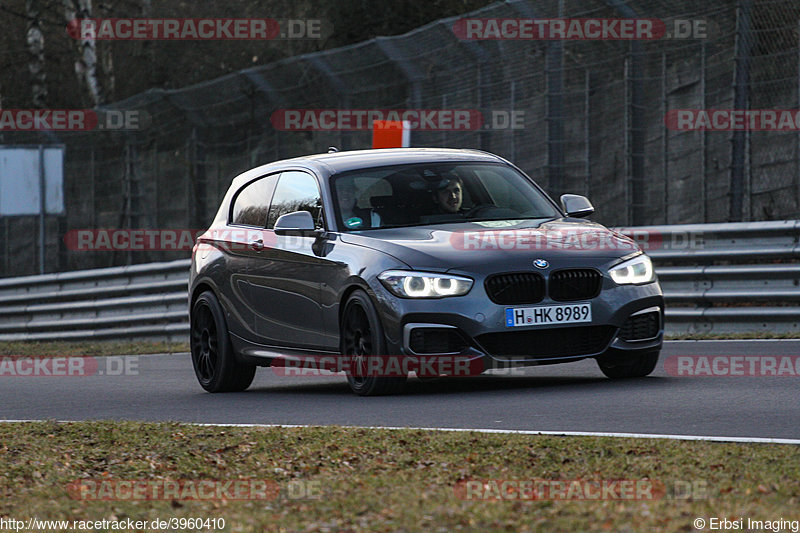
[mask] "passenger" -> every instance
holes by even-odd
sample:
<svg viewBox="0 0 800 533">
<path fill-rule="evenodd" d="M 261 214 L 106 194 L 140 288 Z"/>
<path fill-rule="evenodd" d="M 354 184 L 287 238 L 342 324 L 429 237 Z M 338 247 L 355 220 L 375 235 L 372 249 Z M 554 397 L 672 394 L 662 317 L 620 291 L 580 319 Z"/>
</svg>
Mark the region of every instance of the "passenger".
<svg viewBox="0 0 800 533">
<path fill-rule="evenodd" d="M 345 226 L 349 229 L 357 229 L 374 228 L 380 226 L 380 218 L 377 213 L 367 208 L 362 208 L 358 206 L 358 200 L 354 181 L 350 179 L 340 179 L 335 182 L 335 186 L 337 193 L 341 218 Z"/>
</svg>

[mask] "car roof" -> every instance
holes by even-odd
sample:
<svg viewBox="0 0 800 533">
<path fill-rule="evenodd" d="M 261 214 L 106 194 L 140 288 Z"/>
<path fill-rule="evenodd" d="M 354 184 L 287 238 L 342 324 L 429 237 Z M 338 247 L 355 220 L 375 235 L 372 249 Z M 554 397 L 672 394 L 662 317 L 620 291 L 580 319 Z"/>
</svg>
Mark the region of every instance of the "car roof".
<svg viewBox="0 0 800 533">
<path fill-rule="evenodd" d="M 440 162 L 469 161 L 484 161 L 499 162 L 504 161 L 497 156 L 482 151 L 466 149 L 420 148 L 393 148 L 391 149 L 382 149 L 346 151 L 312 155 L 293 159 L 288 161 L 302 160 L 321 163 L 329 167 L 336 173 L 363 168 L 386 165 Z"/>
<path fill-rule="evenodd" d="M 301 167 L 312 169 L 323 175 L 328 175 L 365 168 L 394 165 L 421 163 L 454 162 L 484 162 L 507 163 L 504 159 L 493 154 L 477 150 L 466 149 L 424 148 L 394 148 L 390 149 L 382 149 L 343 151 L 321 154 L 315 154 L 282 160 L 255 168 L 239 176 L 236 181 L 246 180 L 256 176 L 278 171 L 286 168 Z"/>
</svg>

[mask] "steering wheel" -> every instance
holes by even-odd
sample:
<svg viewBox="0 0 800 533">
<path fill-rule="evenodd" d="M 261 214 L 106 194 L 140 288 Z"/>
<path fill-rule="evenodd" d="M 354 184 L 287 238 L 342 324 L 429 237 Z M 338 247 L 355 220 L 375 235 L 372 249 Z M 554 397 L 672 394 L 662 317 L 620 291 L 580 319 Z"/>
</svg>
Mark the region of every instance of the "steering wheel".
<svg viewBox="0 0 800 533">
<path fill-rule="evenodd" d="M 472 218 L 478 216 L 479 213 L 496 208 L 496 206 L 489 204 L 481 204 L 474 206 L 462 215 L 466 218 Z"/>
</svg>

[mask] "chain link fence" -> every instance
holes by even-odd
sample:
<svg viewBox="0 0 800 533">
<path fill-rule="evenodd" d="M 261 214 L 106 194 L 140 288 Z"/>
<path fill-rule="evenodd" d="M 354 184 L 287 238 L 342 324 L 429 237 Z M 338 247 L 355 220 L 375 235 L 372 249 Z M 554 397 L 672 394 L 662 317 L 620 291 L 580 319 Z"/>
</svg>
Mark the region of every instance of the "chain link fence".
<svg viewBox="0 0 800 533">
<path fill-rule="evenodd" d="M 69 250 L 64 238 L 70 230 L 106 228 L 156 228 L 201 229 L 209 224 L 231 179 L 244 170 L 279 159 L 325 151 L 331 144 L 345 150 L 371 147 L 371 131 L 285 131 L 275 128 L 270 119 L 281 109 L 472 109 L 483 114 L 484 126 L 467 131 L 412 131 L 411 146 L 474 148 L 494 152 L 512 161 L 537 180 L 554 198 L 566 192 L 588 195 L 597 208 L 594 220 L 612 226 L 788 219 L 800 217 L 800 131 L 689 131 L 670 129 L 664 117 L 675 109 L 800 109 L 800 5 L 794 0 L 730 0 L 706 4 L 684 0 L 566 0 L 554 2 L 521 0 L 498 3 L 459 18 L 492 19 L 570 18 L 575 19 L 649 18 L 662 20 L 668 32 L 701 23 L 689 38 L 662 38 L 650 40 L 559 40 L 463 39 L 453 29 L 458 19 L 444 19 L 398 37 L 380 37 L 360 44 L 298 57 L 238 72 L 202 84 L 172 91 L 153 89 L 109 107 L 116 110 L 136 110 L 149 117 L 148 127 L 137 131 L 101 131 L 39 134 L 4 134 L 1 144 L 65 144 L 65 215 L 46 218 L 45 264 L 41 266 L 33 239 L 39 223 L 35 217 L 0 218 L 0 274 L 6 276 L 89 268 L 183 258 L 190 252 L 136 251 L 125 250 L 94 252 Z M 498 127 L 497 118 L 516 111 L 522 118 L 522 128 Z"/>
</svg>

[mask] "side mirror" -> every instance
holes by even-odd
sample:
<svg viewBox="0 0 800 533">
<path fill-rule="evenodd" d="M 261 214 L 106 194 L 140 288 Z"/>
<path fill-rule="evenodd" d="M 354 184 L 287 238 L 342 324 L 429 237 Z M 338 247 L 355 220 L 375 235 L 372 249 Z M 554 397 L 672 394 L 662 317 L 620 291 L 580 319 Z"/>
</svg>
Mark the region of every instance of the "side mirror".
<svg viewBox="0 0 800 533">
<path fill-rule="evenodd" d="M 306 236 L 311 235 L 316 235 L 316 231 L 314 221 L 312 215 L 307 211 L 297 211 L 291 213 L 285 214 L 279 217 L 276 222 L 274 228 L 276 235 L 282 235 L 297 234 Z"/>
<path fill-rule="evenodd" d="M 588 216 L 594 212 L 594 208 L 589 200 L 585 196 L 570 194 L 563 194 L 560 198 L 563 209 L 568 216 L 580 218 Z"/>
</svg>

